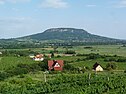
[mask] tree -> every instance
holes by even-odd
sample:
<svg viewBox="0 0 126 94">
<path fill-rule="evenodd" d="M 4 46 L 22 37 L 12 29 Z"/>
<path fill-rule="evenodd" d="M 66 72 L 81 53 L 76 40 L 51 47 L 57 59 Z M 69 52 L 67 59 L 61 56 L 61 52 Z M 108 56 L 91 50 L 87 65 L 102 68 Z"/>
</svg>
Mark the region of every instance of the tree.
<svg viewBox="0 0 126 94">
<path fill-rule="evenodd" d="M 52 51 L 51 55 L 52 59 L 54 57 L 54 53 Z"/>
<path fill-rule="evenodd" d="M 106 66 L 107 71 L 108 70 L 112 70 L 113 68 L 113 70 L 117 68 L 117 67 L 116 63 L 112 62 L 113 63 L 108 63 Z"/>
</svg>

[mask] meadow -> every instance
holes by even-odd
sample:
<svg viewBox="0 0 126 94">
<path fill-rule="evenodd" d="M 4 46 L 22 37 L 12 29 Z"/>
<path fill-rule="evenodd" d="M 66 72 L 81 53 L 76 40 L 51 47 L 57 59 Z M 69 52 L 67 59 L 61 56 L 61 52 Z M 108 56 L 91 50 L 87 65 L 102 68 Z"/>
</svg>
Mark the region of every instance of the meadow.
<svg viewBox="0 0 126 94">
<path fill-rule="evenodd" d="M 125 94 L 126 92 L 126 61 L 126 47 L 122 47 L 122 45 L 93 45 L 87 46 L 83 46 L 63 47 L 56 47 L 56 50 L 55 48 L 50 46 L 42 48 L 12 49 L 1 49 L 2 55 L 0 55 L 0 94 Z M 44 55 L 47 56 L 52 53 L 53 51 L 54 55 L 55 56 L 50 59 L 55 60 L 64 60 L 65 64 L 64 70 L 62 72 L 58 71 L 54 71 L 48 72 L 45 74 L 44 72 L 48 70 L 45 68 L 47 61 L 50 58 L 46 57 L 45 61 L 41 62 L 36 62 L 29 58 L 29 54 L 30 54 L 34 53 L 32 52 L 37 53 L 46 54 Z M 104 68 L 104 72 L 98 72 L 92 71 L 93 65 L 97 62 Z M 75 54 L 63 54 L 67 51 L 74 51 L 77 53 Z M 107 68 L 107 67 L 108 64 L 115 64 L 113 65 L 117 67 Z M 6 53 L 3 52 L 6 51 Z"/>
</svg>

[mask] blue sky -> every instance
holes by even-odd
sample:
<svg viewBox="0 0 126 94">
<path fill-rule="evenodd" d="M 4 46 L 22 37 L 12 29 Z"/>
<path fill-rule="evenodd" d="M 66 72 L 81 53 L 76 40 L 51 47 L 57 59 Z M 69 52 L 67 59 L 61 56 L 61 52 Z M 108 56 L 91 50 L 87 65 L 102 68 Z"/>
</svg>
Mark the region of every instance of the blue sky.
<svg viewBox="0 0 126 94">
<path fill-rule="evenodd" d="M 11 38 L 29 35 L 39 33 L 49 28 L 62 27 L 67 27 L 80 28 L 84 29 L 93 34 L 95 34 L 109 37 L 122 39 L 126 39 L 126 0 L 0 0 L 0 38 Z"/>
</svg>

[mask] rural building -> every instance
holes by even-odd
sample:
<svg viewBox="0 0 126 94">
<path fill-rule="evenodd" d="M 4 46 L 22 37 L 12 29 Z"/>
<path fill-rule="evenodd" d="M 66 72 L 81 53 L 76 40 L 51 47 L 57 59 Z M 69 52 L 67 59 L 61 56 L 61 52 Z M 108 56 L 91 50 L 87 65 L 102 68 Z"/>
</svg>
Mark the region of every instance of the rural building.
<svg viewBox="0 0 126 94">
<path fill-rule="evenodd" d="M 101 65 L 97 63 L 96 62 L 93 66 L 93 70 L 98 71 L 103 71 L 103 69 Z"/>
<path fill-rule="evenodd" d="M 51 70 L 62 71 L 63 70 L 64 62 L 63 60 L 49 60 L 48 63 L 48 69 Z"/>
<path fill-rule="evenodd" d="M 36 61 L 43 61 L 44 59 L 44 55 L 43 54 L 40 54 L 36 55 L 33 59 Z"/>
</svg>

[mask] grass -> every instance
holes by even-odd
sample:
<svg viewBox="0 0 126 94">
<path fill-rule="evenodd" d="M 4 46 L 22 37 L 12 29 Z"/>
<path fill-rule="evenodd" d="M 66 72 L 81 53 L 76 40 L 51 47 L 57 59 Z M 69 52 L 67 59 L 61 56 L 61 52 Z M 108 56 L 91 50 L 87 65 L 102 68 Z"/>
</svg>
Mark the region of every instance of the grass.
<svg viewBox="0 0 126 94">
<path fill-rule="evenodd" d="M 126 47 L 121 47 L 121 45 L 98 45 L 94 46 L 90 46 L 93 47 L 88 49 L 83 48 L 87 46 L 74 46 L 73 48 L 69 48 L 67 49 L 76 51 L 76 53 L 81 53 L 81 54 L 85 53 L 83 54 L 96 53 L 108 55 L 116 55 L 114 54 L 121 56 L 126 56 Z M 65 51 L 65 48 L 61 48 L 63 47 L 56 49 L 59 51 Z"/>
<path fill-rule="evenodd" d="M 76 77 L 76 76 L 80 77 L 84 77 L 84 74 L 87 78 L 89 76 L 89 72 L 91 74 L 91 78 L 93 78 L 93 76 L 95 73 L 92 69 L 93 65 L 97 62 L 104 68 L 106 67 L 107 63 L 109 63 L 110 62 L 105 62 L 103 58 L 99 58 L 90 60 L 77 61 L 77 59 L 82 59 L 87 57 L 83 56 L 64 56 L 63 53 L 66 49 L 62 47 L 60 47 L 56 50 L 58 50 L 61 57 L 56 57 L 51 59 L 70 61 L 69 62 L 69 63 L 76 67 L 87 67 L 91 70 L 84 72 L 86 73 L 75 73 L 71 74 L 71 73 L 66 71 L 64 72 L 55 73 L 55 71 L 51 74 L 46 74 L 46 77 L 47 81 L 54 80 L 56 80 L 57 76 L 61 77 L 64 73 L 68 80 L 70 76 Z M 14 86 L 15 88 L 18 87 L 20 87 L 19 88 L 24 86 L 24 87 L 28 86 L 30 87 L 34 85 L 36 85 L 36 83 L 40 83 L 45 81 L 44 75 L 44 71 L 34 71 L 36 72 L 31 72 L 26 74 L 16 75 L 12 77 L 10 77 L 6 79 L 5 80 L 0 82 L 0 85 L 5 87 L 5 91 L 7 86 L 5 85 L 10 85 L 8 89 L 9 89 L 11 92 L 10 87 Z M 92 48 L 88 49 L 83 48 L 86 46 L 78 46 L 71 48 L 67 48 L 70 50 L 74 50 L 77 52 L 75 53 L 87 54 L 92 53 L 96 53 L 108 55 L 116 55 L 126 57 L 126 47 L 121 47 L 121 45 L 100 45 L 96 46 L 92 46 Z M 30 64 L 35 63 L 34 61 L 27 56 L 25 57 L 7 56 L 1 56 L 0 59 L 0 71 L 5 71 L 3 70 L 11 69 L 19 64 Z M 102 77 L 100 78 L 106 77 L 105 80 L 109 76 L 111 80 L 112 74 L 114 78 L 115 77 L 119 75 L 125 75 L 124 70 L 126 70 L 126 62 L 115 62 L 117 66 L 117 69 L 112 71 L 106 71 L 106 70 L 102 72 L 98 72 L 96 77 L 98 76 Z M 53 48 L 33 48 L 29 50 L 37 52 L 44 54 L 49 54 L 50 51 L 53 51 Z M 14 49 L 13 50 L 22 51 L 27 51 L 30 49 Z M 53 93 L 55 94 L 59 94 L 61 93 L 59 90 L 59 93 Z M 67 84 L 69 85 L 69 83 L 63 83 L 64 85 Z M 56 85 L 59 87 L 62 85 Z M 12 49 L 6 49 L 8 50 L 12 50 Z M 74 80 L 75 82 L 77 81 L 75 80 Z M 74 83 L 73 81 L 72 84 Z M 113 94 L 115 93 L 114 91 Z M 52 92 L 51 94 L 53 94 Z M 78 76 L 79 75 L 81 76 Z"/>
<path fill-rule="evenodd" d="M 96 46 L 91 46 L 92 48 L 87 49 L 83 47 L 87 47 L 85 46 L 73 46 L 72 48 L 68 48 L 68 50 L 73 50 L 77 52 L 75 53 L 87 54 L 92 53 L 96 53 L 108 55 L 115 55 L 122 56 L 126 57 L 126 47 L 121 47 L 121 45 L 94 45 Z M 93 60 L 81 61 L 77 62 L 76 60 L 79 58 L 81 59 L 86 57 L 82 56 L 64 56 L 63 52 L 66 51 L 66 48 L 60 47 L 57 50 L 61 53 L 57 53 L 62 56 L 60 57 L 51 58 L 54 59 L 58 60 L 59 59 L 67 61 L 71 61 L 71 65 L 72 64 L 75 66 L 81 67 L 82 66 L 86 66 L 90 68 L 92 68 L 93 64 L 97 62 L 101 64 L 104 67 L 106 67 L 106 64 L 109 62 L 105 62 L 101 59 Z M 21 63 L 26 64 L 33 64 L 31 63 L 35 62 L 27 57 L 22 57 L 6 56 L 2 56 L 4 57 L 0 57 L 0 70 L 4 70 L 15 67 L 16 65 Z M 47 48 L 34 48 L 30 49 L 32 51 L 38 52 L 44 54 L 42 53 L 47 54 L 51 51 L 53 51 L 53 48 L 49 47 Z M 123 70 L 125 70 L 126 64 L 125 62 L 121 62 L 119 63 L 120 62 L 116 63 L 118 67 L 118 69 Z M 29 49 L 6 49 L 9 50 L 26 51 L 28 51 Z M 57 55 L 56 53 L 55 55 Z"/>
<path fill-rule="evenodd" d="M 7 56 L 3 56 L 5 57 L 1 57 L 0 64 L 0 71 L 10 69 L 18 65 L 19 64 L 32 64 L 34 61 L 27 57 L 21 57 Z"/>
</svg>

